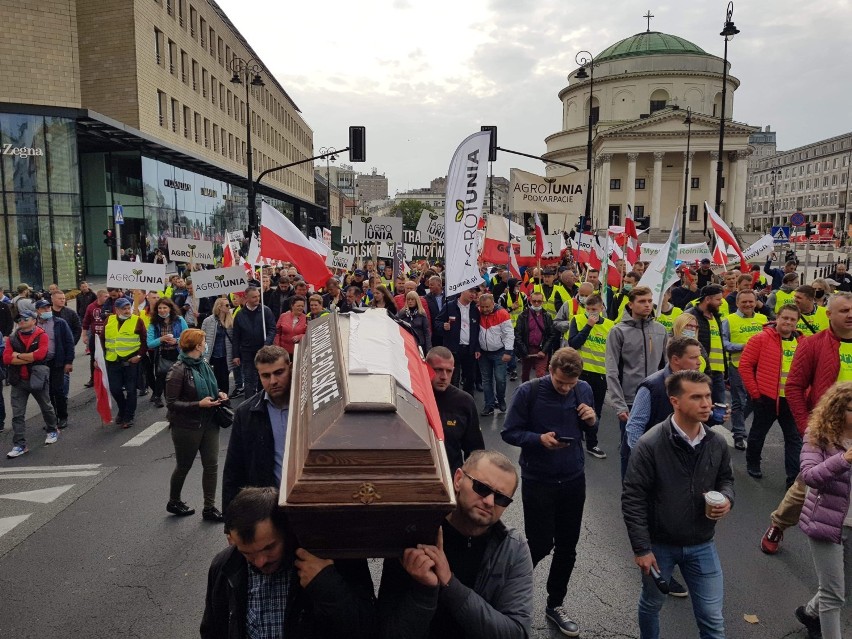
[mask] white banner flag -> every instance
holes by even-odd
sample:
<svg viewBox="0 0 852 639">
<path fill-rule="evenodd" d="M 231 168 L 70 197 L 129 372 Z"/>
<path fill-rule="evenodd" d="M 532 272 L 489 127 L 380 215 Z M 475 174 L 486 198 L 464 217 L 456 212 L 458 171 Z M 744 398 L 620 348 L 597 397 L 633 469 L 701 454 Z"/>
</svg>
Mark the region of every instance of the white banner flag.
<svg viewBox="0 0 852 639">
<path fill-rule="evenodd" d="M 564 247 L 564 236 L 560 233 L 544 235 L 544 250 L 542 256 L 544 258 L 549 258 L 558 257 L 562 248 Z M 535 248 L 536 240 L 535 235 L 525 235 L 520 243 L 521 249 L 520 257 L 535 257 Z"/>
<path fill-rule="evenodd" d="M 424 209 L 422 212 L 416 228 L 420 235 L 420 241 L 425 242 L 436 241 L 443 242 L 445 237 L 444 228 L 444 215 L 441 213 Z"/>
<path fill-rule="evenodd" d="M 658 307 L 666 290 L 678 280 L 675 264 L 677 247 L 679 246 L 679 224 L 673 224 L 668 240 L 661 247 L 647 268 L 639 282 L 639 286 L 647 286 L 652 290 L 654 302 Z"/>
<path fill-rule="evenodd" d="M 354 258 L 352 254 L 346 252 L 330 250 L 326 256 L 326 265 L 332 268 L 337 269 L 349 270 L 351 268 Z"/>
<path fill-rule="evenodd" d="M 234 292 L 244 292 L 248 286 L 245 269 L 240 266 L 233 266 L 224 268 L 194 271 L 192 275 L 192 280 L 195 294 L 199 297 L 217 296 Z"/>
<path fill-rule="evenodd" d="M 750 260 L 763 257 L 768 253 L 774 250 L 774 239 L 771 234 L 766 234 L 743 251 L 743 254 L 746 260 Z M 728 254 L 735 256 L 737 255 L 736 251 L 732 247 L 728 247 Z"/>
<path fill-rule="evenodd" d="M 403 226 L 401 217 L 395 217 L 360 215 L 354 215 L 352 219 L 352 240 L 356 242 L 362 241 L 373 242 L 383 242 L 387 241 L 398 242 L 403 242 Z"/>
<path fill-rule="evenodd" d="M 681 244 L 678 248 L 677 259 L 684 262 L 690 263 L 704 259 L 712 259 L 712 255 L 706 243 L 696 243 L 692 244 Z M 649 261 L 653 260 L 666 244 L 645 243 L 641 245 L 641 255 L 640 259 L 643 261 Z"/>
<path fill-rule="evenodd" d="M 396 247 L 396 242 L 381 242 L 378 247 L 377 257 L 390 260 L 394 259 Z"/>
<path fill-rule="evenodd" d="M 448 170 L 445 213 L 446 275 L 446 295 L 454 295 L 479 283 L 481 279 L 477 262 L 476 231 L 481 220 L 487 176 L 487 167 L 490 131 L 473 133 L 463 141 L 455 151 Z"/>
<path fill-rule="evenodd" d="M 178 238 L 168 238 L 169 259 L 176 261 L 188 263 L 191 262 L 202 264 L 215 264 L 214 256 L 213 241 Z"/>
<path fill-rule="evenodd" d="M 153 290 L 161 290 L 165 288 L 166 278 L 166 265 L 137 262 L 129 262 L 113 260 L 109 260 L 106 286 L 111 288 Z"/>
<path fill-rule="evenodd" d="M 586 190 L 588 179 L 588 170 L 576 171 L 563 176 L 545 177 L 513 168 L 510 172 L 510 188 L 514 213 L 525 212 L 553 213 L 571 216 L 584 215 Z"/>
</svg>

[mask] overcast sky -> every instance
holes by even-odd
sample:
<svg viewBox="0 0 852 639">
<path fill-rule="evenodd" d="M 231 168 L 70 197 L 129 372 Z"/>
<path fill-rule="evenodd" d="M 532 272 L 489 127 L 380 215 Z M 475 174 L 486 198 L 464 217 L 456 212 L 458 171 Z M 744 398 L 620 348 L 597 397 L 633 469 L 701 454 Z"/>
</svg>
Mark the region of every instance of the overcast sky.
<svg viewBox="0 0 852 639">
<path fill-rule="evenodd" d="M 221 6 L 297 104 L 314 133 L 314 146 L 345 147 L 350 123 L 367 126 L 367 163 L 355 166 L 368 173 L 374 166 L 388 177 L 390 193 L 429 185 L 431 178 L 446 175 L 451 155 L 461 140 L 484 124 L 497 124 L 499 146 L 533 154 L 545 153 L 544 138 L 560 129 L 562 109 L 557 94 L 566 84 L 578 51 L 586 48 L 596 55 L 610 44 L 645 30 L 648 4 L 622 0 L 600 0 L 582 3 L 547 0 L 313 0 L 290 3 L 270 0 L 218 0 Z M 805 4 L 791 0 L 739 0 L 732 18 L 741 32 L 729 45 L 730 70 L 742 83 L 735 96 L 734 120 L 777 130 L 779 151 L 852 131 L 852 41 L 845 32 L 852 23 L 852 3 L 848 0 L 819 0 Z M 721 58 L 726 2 L 691 1 L 651 5 L 651 29 L 682 37 Z M 508 177 L 511 166 L 543 173 L 543 163 L 499 153 L 494 174 Z"/>
</svg>

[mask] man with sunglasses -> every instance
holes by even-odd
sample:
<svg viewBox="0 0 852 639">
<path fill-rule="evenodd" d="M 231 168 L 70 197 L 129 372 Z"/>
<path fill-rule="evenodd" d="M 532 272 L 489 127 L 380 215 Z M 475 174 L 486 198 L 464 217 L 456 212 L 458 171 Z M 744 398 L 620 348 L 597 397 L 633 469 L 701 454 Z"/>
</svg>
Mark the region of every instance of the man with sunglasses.
<svg viewBox="0 0 852 639">
<path fill-rule="evenodd" d="M 463 467 L 456 470 L 453 479 L 457 502 L 456 509 L 443 521 L 436 545 L 419 545 L 405 550 L 402 560 L 390 559 L 385 561 L 379 595 L 380 637 L 427 636 L 431 639 L 478 637 L 528 637 L 531 633 L 531 617 L 533 606 L 533 567 L 527 543 L 521 534 L 499 521 L 505 509 L 509 506 L 518 483 L 517 473 L 511 461 L 500 452 L 489 450 L 477 450 L 468 457 Z"/>
<path fill-rule="evenodd" d="M 548 375 L 523 384 L 517 389 L 504 424 L 502 435 L 505 443 L 521 447 L 520 462 L 523 480 L 522 491 L 525 529 L 534 566 L 554 550 L 547 586 L 546 618 L 552 621 L 564 636 L 579 637 L 579 628 L 562 606 L 576 559 L 576 547 L 580 534 L 586 491 L 582 445 L 583 435 L 592 432 L 597 423 L 593 393 L 589 383 L 579 380 L 584 366 L 580 354 L 571 347 L 558 349 L 552 356 Z"/>
</svg>

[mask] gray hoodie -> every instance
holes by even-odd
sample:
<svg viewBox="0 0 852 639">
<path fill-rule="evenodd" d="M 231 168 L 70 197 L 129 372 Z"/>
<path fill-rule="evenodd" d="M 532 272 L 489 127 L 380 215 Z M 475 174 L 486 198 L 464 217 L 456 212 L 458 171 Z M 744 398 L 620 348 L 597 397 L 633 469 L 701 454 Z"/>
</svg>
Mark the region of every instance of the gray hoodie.
<svg viewBox="0 0 852 639">
<path fill-rule="evenodd" d="M 607 386 L 611 404 L 617 413 L 627 412 L 632 405 L 639 385 L 645 378 L 662 368 L 665 364 L 665 353 L 668 337 L 665 327 L 651 318 L 644 320 L 636 320 L 626 315 L 622 321 L 614 326 L 607 339 L 606 354 Z"/>
</svg>

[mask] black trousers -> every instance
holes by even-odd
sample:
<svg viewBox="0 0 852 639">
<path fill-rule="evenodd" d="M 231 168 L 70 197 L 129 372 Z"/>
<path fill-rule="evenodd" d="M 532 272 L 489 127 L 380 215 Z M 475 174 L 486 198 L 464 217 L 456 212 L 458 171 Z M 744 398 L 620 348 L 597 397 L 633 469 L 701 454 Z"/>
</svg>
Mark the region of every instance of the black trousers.
<svg viewBox="0 0 852 639">
<path fill-rule="evenodd" d="M 472 396 L 474 396 L 475 382 L 478 366 L 473 354 L 473 350 L 471 346 L 467 345 L 460 345 L 455 353 L 454 351 L 455 367 L 452 379 L 452 384 L 457 387 L 461 388 L 466 392 Z"/>
<path fill-rule="evenodd" d="M 556 607 L 563 603 L 576 560 L 576 548 L 580 534 L 586 492 L 585 475 L 559 483 L 548 483 L 522 479 L 522 494 L 525 530 L 534 567 L 553 550 L 553 557 L 547 581 L 547 606 Z"/>
<path fill-rule="evenodd" d="M 592 388 L 595 403 L 594 408 L 599 419 L 601 416 L 607 390 L 607 383 L 605 374 L 586 371 L 585 370 L 580 374 L 580 379 L 587 382 Z M 598 444 L 598 431 L 599 425 L 597 422 L 593 429 L 585 433 L 586 445 L 588 449 L 595 448 Z"/>
<path fill-rule="evenodd" d="M 58 420 L 67 420 L 68 416 L 67 403 L 67 397 L 64 386 L 64 365 L 50 365 L 49 392 L 49 396 Z"/>
<path fill-rule="evenodd" d="M 218 390 L 227 394 L 229 394 L 229 374 L 228 363 L 225 357 L 210 357 L 210 363 L 217 381 Z"/>
<path fill-rule="evenodd" d="M 761 455 L 766 436 L 773 424 L 777 420 L 782 430 L 784 441 L 784 458 L 787 483 L 794 481 L 800 470 L 800 454 L 802 446 L 802 439 L 797 429 L 793 415 L 785 398 L 780 398 L 776 407 L 776 401 L 766 397 L 762 397 L 753 402 L 754 410 L 753 421 L 747 437 L 746 462 L 748 468 L 759 469 L 761 465 Z"/>
</svg>

